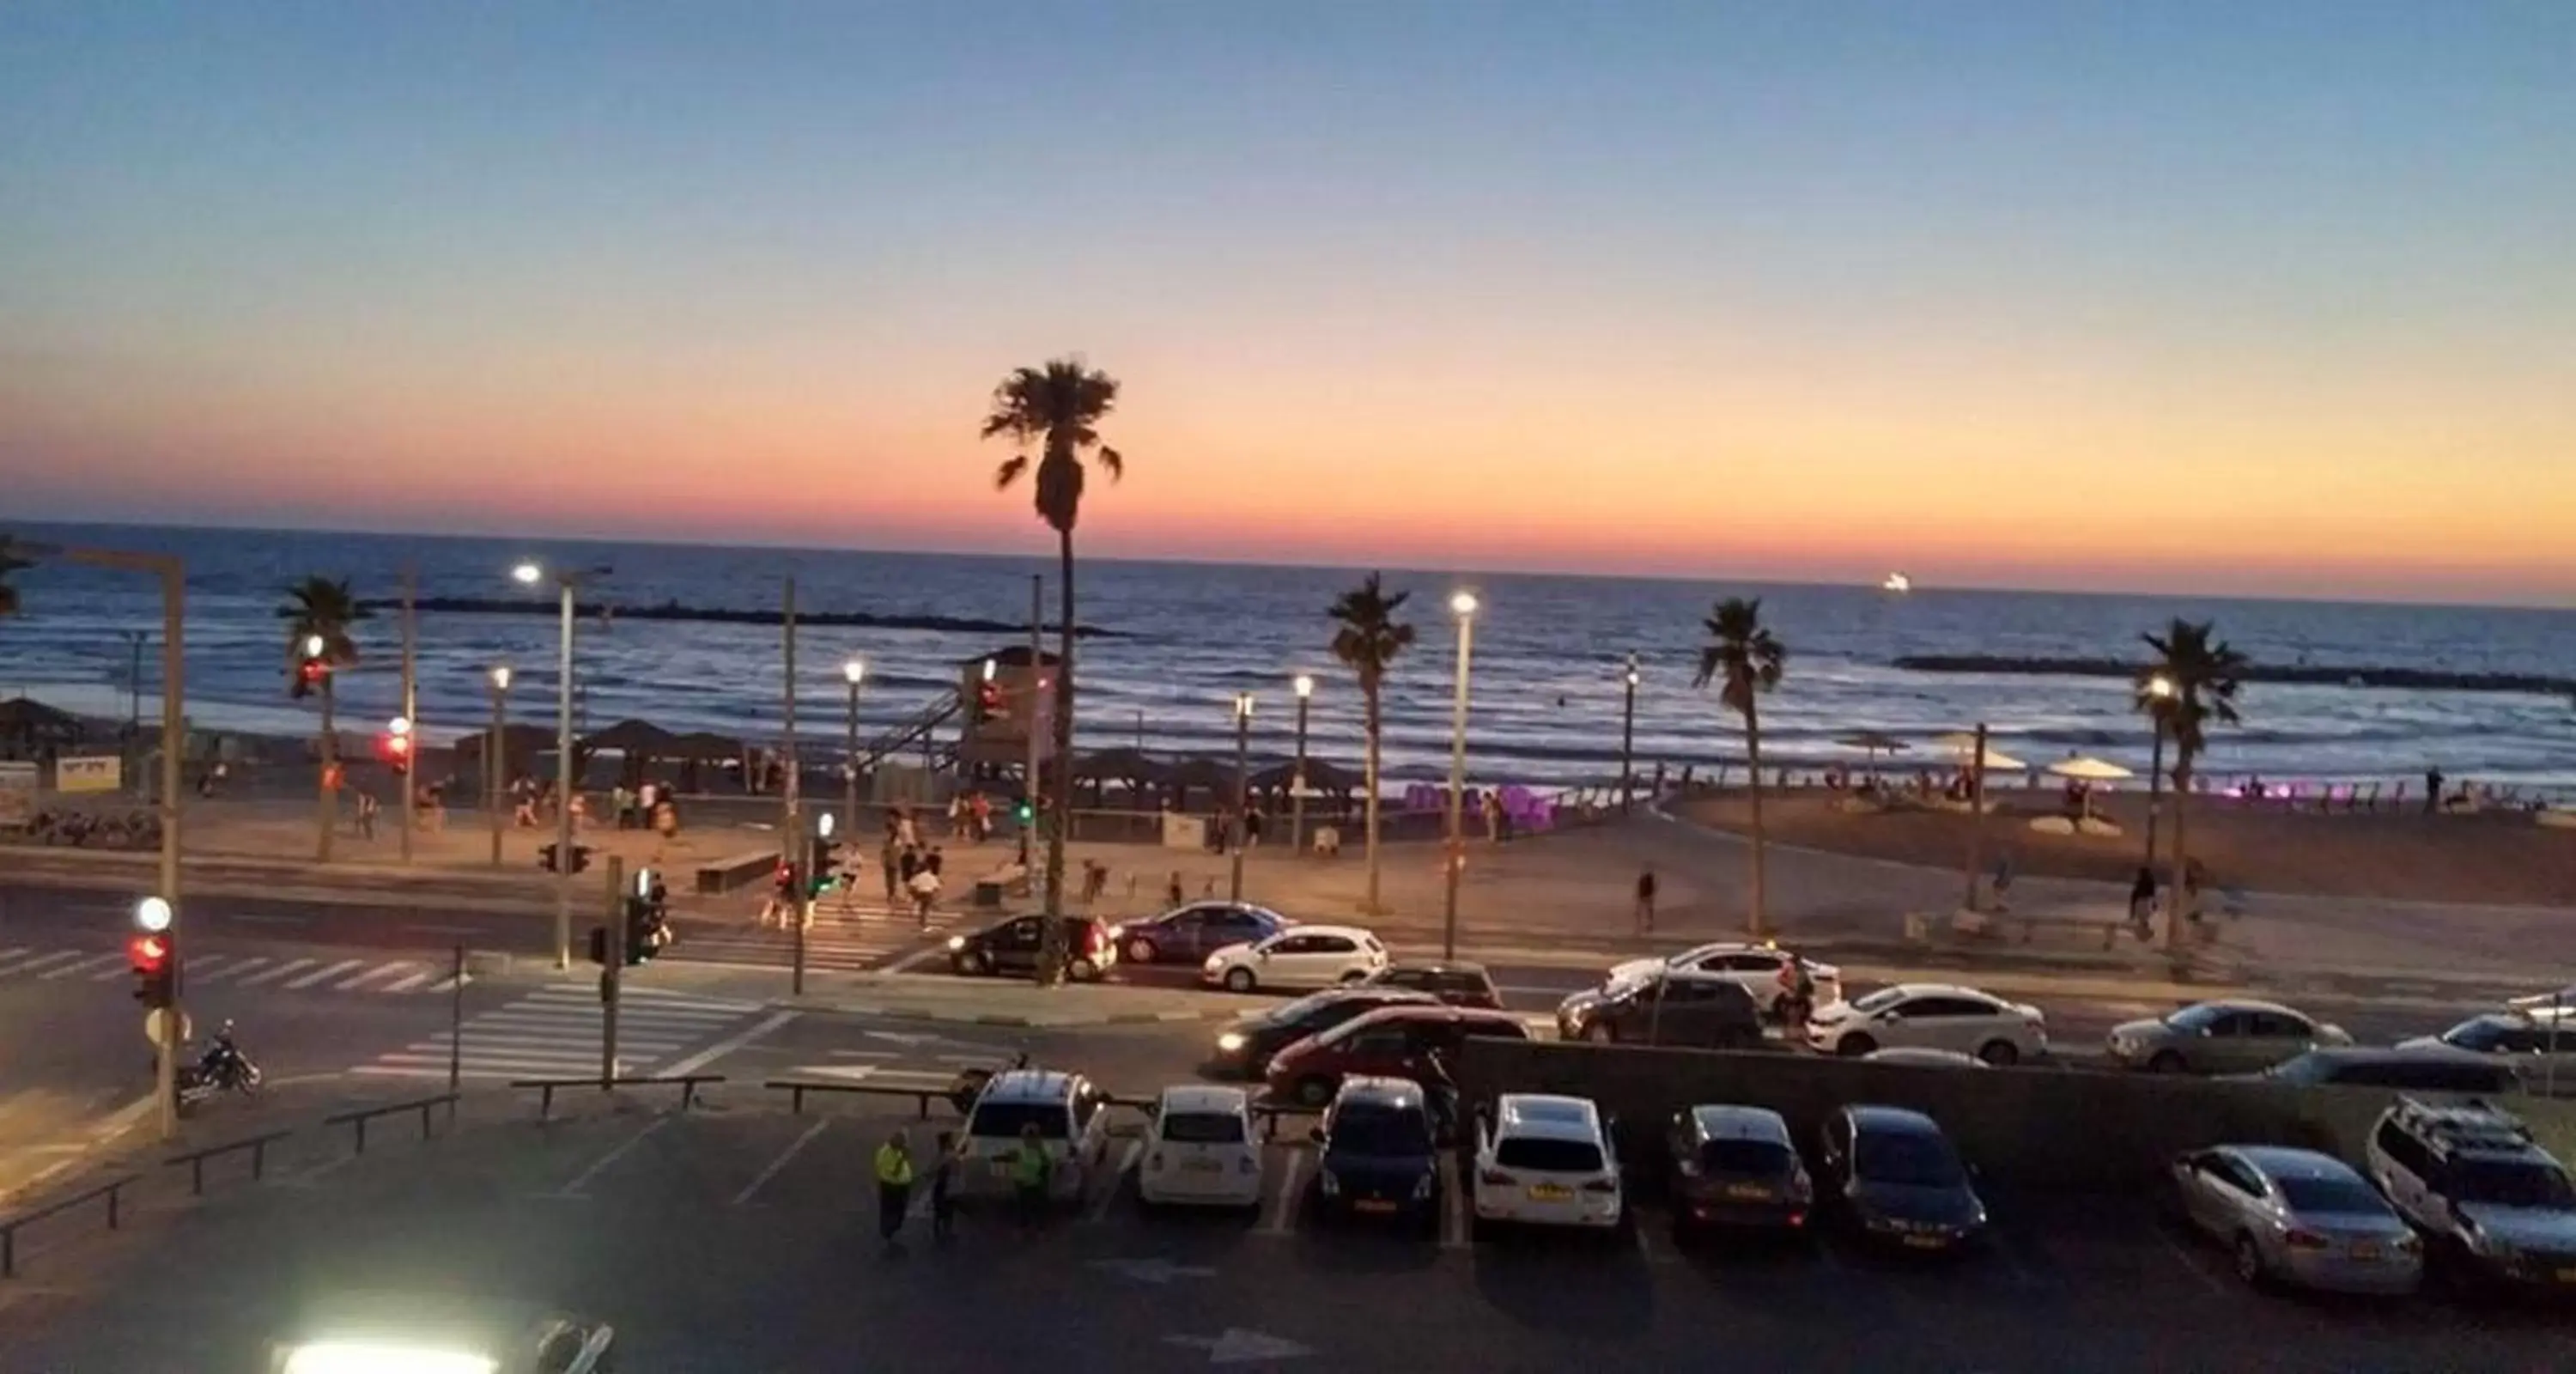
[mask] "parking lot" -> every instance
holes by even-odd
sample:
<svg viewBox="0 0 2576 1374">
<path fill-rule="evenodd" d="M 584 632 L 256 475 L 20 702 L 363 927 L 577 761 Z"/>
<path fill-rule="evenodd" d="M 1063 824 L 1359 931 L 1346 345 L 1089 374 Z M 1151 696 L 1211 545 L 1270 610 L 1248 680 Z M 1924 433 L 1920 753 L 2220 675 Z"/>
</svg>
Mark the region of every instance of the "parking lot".
<svg viewBox="0 0 2576 1374">
<path fill-rule="evenodd" d="M 1236 1364 L 1325 1369 L 1553 1369 L 1603 1359 L 1740 1362 L 1750 1367 L 1956 1370 L 2545 1369 L 2570 1367 L 2558 1313 L 2443 1301 L 2343 1303 L 2250 1294 L 2133 1199 L 1990 1197 L 1998 1235 L 1979 1252 L 1929 1264 L 1876 1256 L 1835 1237 L 1771 1247 L 1720 1243 L 1678 1251 L 1650 1202 L 1615 1236 L 1518 1235 L 1472 1240 L 1455 1190 L 1439 1225 L 1405 1233 L 1321 1222 L 1310 1204 L 1311 1150 L 1294 1137 L 1267 1147 L 1262 1205 L 1256 1215 L 1145 1214 L 1126 1175 L 1097 1178 L 1078 1203 L 1033 1235 L 995 1214 L 970 1212 L 952 1243 L 934 1246 L 918 1221 L 903 1255 L 878 1247 L 867 1154 L 894 1127 L 926 1128 L 886 1099 L 837 1104 L 799 1117 L 731 1088 L 713 1111 L 679 1117 L 629 1109 L 546 1126 L 514 1122 L 240 1186 L 111 1239 L 53 1256 L 7 1311 L 0 1368 L 194 1370 L 258 1368 L 262 1343 L 335 1296 L 414 1293 L 559 1305 L 616 1322 L 628 1367 L 674 1370 L 933 1369 L 1177 1370 Z"/>
</svg>

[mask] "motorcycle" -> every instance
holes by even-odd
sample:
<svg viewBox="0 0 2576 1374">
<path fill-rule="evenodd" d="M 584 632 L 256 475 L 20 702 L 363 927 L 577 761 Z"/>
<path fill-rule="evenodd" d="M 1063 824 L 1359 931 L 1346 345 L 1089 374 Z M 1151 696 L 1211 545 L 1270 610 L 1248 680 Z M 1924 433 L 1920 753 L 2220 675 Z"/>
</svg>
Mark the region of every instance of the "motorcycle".
<svg viewBox="0 0 2576 1374">
<path fill-rule="evenodd" d="M 261 1069 L 238 1048 L 230 1020 L 214 1033 L 207 1048 L 195 1063 L 179 1065 L 176 1077 L 178 1107 L 184 1113 L 221 1092 L 229 1091 L 248 1096 L 257 1094 L 262 1080 Z"/>
</svg>

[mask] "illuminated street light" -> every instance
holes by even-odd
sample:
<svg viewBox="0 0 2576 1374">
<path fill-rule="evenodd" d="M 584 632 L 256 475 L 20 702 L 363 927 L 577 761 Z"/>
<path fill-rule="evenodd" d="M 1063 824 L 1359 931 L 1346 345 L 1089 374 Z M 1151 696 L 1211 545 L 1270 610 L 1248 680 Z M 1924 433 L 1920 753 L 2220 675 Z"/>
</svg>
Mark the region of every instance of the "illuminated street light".
<svg viewBox="0 0 2576 1374">
<path fill-rule="evenodd" d="M 324 655 L 327 645 L 323 635 L 317 634 L 308 634 L 303 643 L 304 653 L 307 658 L 318 659 Z"/>
<path fill-rule="evenodd" d="M 515 580 L 523 585 L 534 586 L 544 578 L 544 571 L 541 565 L 531 561 L 518 563 L 512 570 L 512 575 Z"/>
<path fill-rule="evenodd" d="M 1315 683 L 1311 675 L 1300 674 L 1295 677 L 1293 685 L 1295 694 L 1298 698 L 1303 699 L 1311 697 Z"/>
<path fill-rule="evenodd" d="M 853 657 L 845 661 L 843 668 L 843 674 L 846 682 L 854 686 L 862 684 L 866 673 L 864 659 Z"/>
<path fill-rule="evenodd" d="M 1450 597 L 1449 606 L 1457 620 L 1458 640 L 1453 707 L 1453 740 L 1447 815 L 1448 860 L 1445 867 L 1443 959 L 1456 958 L 1457 901 L 1464 851 L 1462 824 L 1466 736 L 1474 618 L 1480 606 L 1473 592 L 1462 590 Z"/>
<path fill-rule="evenodd" d="M 1462 590 L 1451 597 L 1449 607 L 1453 614 L 1463 619 L 1474 616 L 1480 608 L 1478 598 L 1471 592 Z"/>
<path fill-rule="evenodd" d="M 506 665 L 498 665 L 490 670 L 490 681 L 495 691 L 504 692 L 510 690 L 513 674 L 512 669 Z"/>
<path fill-rule="evenodd" d="M 1245 842 L 1249 838 L 1248 773 L 1248 730 L 1254 707 L 1254 696 L 1244 691 L 1234 698 L 1234 714 L 1237 726 L 1237 760 L 1235 788 L 1229 901 L 1241 902 L 1242 898 Z"/>
<path fill-rule="evenodd" d="M 148 933 L 164 933 L 171 927 L 173 911 L 170 902 L 156 895 L 143 898 L 137 904 L 134 917 L 137 928 Z"/>
</svg>

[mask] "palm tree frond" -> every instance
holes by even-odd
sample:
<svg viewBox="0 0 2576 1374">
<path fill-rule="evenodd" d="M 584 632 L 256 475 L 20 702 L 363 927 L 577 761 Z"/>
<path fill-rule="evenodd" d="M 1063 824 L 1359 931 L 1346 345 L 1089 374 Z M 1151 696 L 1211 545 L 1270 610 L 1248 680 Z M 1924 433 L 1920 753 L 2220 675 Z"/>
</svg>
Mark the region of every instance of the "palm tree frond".
<svg viewBox="0 0 2576 1374">
<path fill-rule="evenodd" d="M 1114 481 L 1123 479 L 1123 456 L 1117 449 L 1103 445 L 1097 450 L 1096 459 L 1112 477 Z"/>
<path fill-rule="evenodd" d="M 1029 466 L 1029 459 L 1024 455 L 1016 455 L 1001 463 L 995 471 L 995 484 L 997 489 L 1004 489 L 1009 487 L 1023 475 Z"/>
</svg>

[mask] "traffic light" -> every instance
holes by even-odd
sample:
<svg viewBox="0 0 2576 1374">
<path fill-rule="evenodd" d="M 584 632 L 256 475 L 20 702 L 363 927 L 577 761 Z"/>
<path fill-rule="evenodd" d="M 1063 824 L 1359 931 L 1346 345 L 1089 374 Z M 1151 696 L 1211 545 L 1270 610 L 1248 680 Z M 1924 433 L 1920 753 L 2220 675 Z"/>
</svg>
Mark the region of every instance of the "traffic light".
<svg viewBox="0 0 2576 1374">
<path fill-rule="evenodd" d="M 827 836 L 817 835 L 810 838 L 805 873 L 807 895 L 811 898 L 818 898 L 833 888 L 839 865 L 839 843 Z"/>
<path fill-rule="evenodd" d="M 394 775 L 408 774 L 412 758 L 412 741 L 409 733 L 387 733 L 378 737 L 377 752 L 380 759 Z"/>
<path fill-rule="evenodd" d="M 175 1001 L 177 962 L 174 945 L 167 934 L 162 932 L 144 932 L 131 936 L 128 943 L 129 964 L 137 979 L 134 996 L 151 1009 L 168 1008 Z"/>
<path fill-rule="evenodd" d="M 607 945 L 607 930 L 602 926 L 592 926 L 588 933 L 588 956 L 590 961 L 603 967 L 608 964 Z"/>
<path fill-rule="evenodd" d="M 567 871 L 561 865 L 557 844 L 550 843 L 541 847 L 539 854 L 539 866 L 546 871 L 560 873 Z M 588 867 L 591 850 L 589 846 L 576 845 L 571 848 L 570 873 L 578 874 Z"/>
<path fill-rule="evenodd" d="M 637 870 L 632 889 L 624 900 L 623 962 L 630 967 L 651 960 L 669 939 L 665 916 L 665 895 L 656 872 L 651 867 Z"/>
<path fill-rule="evenodd" d="M 293 679 L 290 690 L 293 699 L 302 699 L 321 686 L 332 668 L 319 635 L 301 638 L 294 647 Z"/>
<path fill-rule="evenodd" d="M 1014 808 L 1014 818 L 1019 825 L 1026 826 L 1032 823 L 1035 808 L 1031 798 L 1024 794 L 1016 802 Z"/>
<path fill-rule="evenodd" d="M 979 683 L 975 699 L 974 723 L 981 723 L 999 716 L 1004 712 L 1004 692 L 999 684 L 990 680 Z"/>
</svg>

